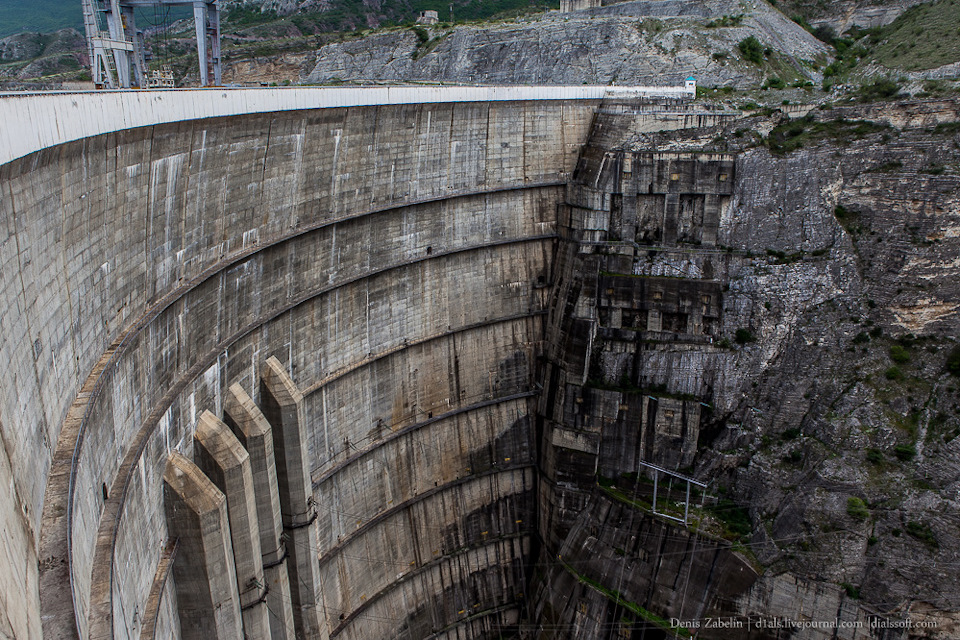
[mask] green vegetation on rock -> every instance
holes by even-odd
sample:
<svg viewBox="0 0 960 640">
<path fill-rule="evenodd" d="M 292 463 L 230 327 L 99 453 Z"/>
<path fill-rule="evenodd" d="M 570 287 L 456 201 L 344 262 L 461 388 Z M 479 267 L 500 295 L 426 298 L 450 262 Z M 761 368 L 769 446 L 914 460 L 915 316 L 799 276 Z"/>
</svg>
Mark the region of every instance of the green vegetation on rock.
<svg viewBox="0 0 960 640">
<path fill-rule="evenodd" d="M 906 525 L 906 530 L 909 535 L 934 548 L 939 547 L 939 544 L 929 524 L 916 521 L 909 521 Z"/>
<path fill-rule="evenodd" d="M 712 20 L 705 24 L 705 28 L 714 28 L 737 27 L 742 25 L 744 18 L 744 14 L 737 14 L 735 15 L 725 15 L 720 18 Z"/>
<path fill-rule="evenodd" d="M 912 460 L 916 455 L 916 449 L 914 445 L 897 445 L 894 449 L 894 453 L 899 460 L 905 462 Z"/>
<path fill-rule="evenodd" d="M 745 59 L 758 65 L 762 64 L 764 60 L 764 47 L 755 36 L 749 36 L 738 43 L 738 48 Z"/>
<path fill-rule="evenodd" d="M 863 521 L 867 519 L 870 515 L 869 510 L 863 500 L 857 497 L 850 497 L 847 501 L 847 514 L 856 520 Z"/>
<path fill-rule="evenodd" d="M 946 361 L 946 370 L 950 373 L 956 376 L 960 376 L 960 344 L 951 350 Z"/>
<path fill-rule="evenodd" d="M 864 120 L 851 120 L 839 119 L 820 121 L 809 115 L 802 118 L 787 121 L 773 129 L 766 139 L 768 148 L 776 155 L 785 155 L 812 143 L 824 140 L 831 140 L 843 143 L 864 138 L 873 134 L 892 131 L 891 126 Z"/>
<path fill-rule="evenodd" d="M 901 345 L 896 344 L 890 347 L 890 356 L 893 361 L 899 364 L 909 363 L 910 357 L 909 351 Z"/>
<path fill-rule="evenodd" d="M 869 102 L 894 98 L 898 96 L 901 88 L 899 83 L 889 78 L 880 78 L 871 82 L 861 85 L 857 92 L 859 99 L 863 102 Z"/>
</svg>

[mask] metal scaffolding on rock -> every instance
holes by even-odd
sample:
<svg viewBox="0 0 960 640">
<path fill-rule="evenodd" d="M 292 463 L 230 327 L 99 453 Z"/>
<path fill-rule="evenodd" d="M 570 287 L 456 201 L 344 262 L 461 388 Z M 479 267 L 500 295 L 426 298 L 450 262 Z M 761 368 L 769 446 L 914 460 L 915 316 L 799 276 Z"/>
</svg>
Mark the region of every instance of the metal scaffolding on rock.
<svg viewBox="0 0 960 640">
<path fill-rule="evenodd" d="M 92 78 L 97 88 L 111 89 L 122 88 L 145 88 L 150 85 L 146 67 L 145 45 L 143 35 L 136 27 L 134 12 L 138 8 L 156 8 L 160 6 L 188 5 L 193 6 L 201 86 L 219 86 L 222 80 L 220 38 L 220 21 L 218 0 L 82 0 L 85 30 L 90 61 Z"/>
</svg>

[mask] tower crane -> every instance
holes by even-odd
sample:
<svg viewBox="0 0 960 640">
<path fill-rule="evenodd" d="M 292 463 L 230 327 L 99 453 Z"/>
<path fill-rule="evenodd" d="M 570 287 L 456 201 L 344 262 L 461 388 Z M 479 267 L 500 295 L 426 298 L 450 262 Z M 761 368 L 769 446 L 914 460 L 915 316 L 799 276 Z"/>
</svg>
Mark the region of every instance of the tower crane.
<svg viewBox="0 0 960 640">
<path fill-rule="evenodd" d="M 147 86 L 146 69 L 143 34 L 136 29 L 134 10 L 139 7 L 153 7 L 175 5 L 191 5 L 193 9 L 196 32 L 201 86 L 221 85 L 220 21 L 218 0 L 82 0 L 85 30 L 93 80 L 97 88 L 143 88 Z"/>
</svg>

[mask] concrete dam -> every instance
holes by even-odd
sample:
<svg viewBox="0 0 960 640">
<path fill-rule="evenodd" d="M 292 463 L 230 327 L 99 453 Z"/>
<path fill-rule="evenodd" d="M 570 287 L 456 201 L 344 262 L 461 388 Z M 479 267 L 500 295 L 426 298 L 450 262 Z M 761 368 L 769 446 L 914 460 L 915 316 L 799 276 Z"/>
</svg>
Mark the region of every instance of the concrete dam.
<svg viewBox="0 0 960 640">
<path fill-rule="evenodd" d="M 734 205 L 753 206 L 740 191 L 754 188 L 736 155 L 709 147 L 714 131 L 739 116 L 666 95 L 545 87 L 504 89 L 283 90 L 108 93 L 0 98 L 24 127 L 8 129 L 0 180 L 4 371 L 0 411 L 3 544 L 0 635 L 13 638 L 360 638 L 673 637 L 682 620 L 818 611 L 855 623 L 876 614 L 835 586 L 762 576 L 755 563 L 676 509 L 643 509 L 618 479 L 647 467 L 656 493 L 690 509 L 708 493 L 688 475 L 711 416 L 735 405 L 737 356 L 722 343 L 752 312 L 729 286 L 750 256 L 728 248 L 750 222 Z M 788 637 L 720 628 L 697 637 Z M 792 637 L 881 638 L 865 626 L 845 634 Z M 681 143 L 658 143 L 665 131 L 681 131 Z M 844 277 L 824 264 L 822 278 Z"/>
</svg>

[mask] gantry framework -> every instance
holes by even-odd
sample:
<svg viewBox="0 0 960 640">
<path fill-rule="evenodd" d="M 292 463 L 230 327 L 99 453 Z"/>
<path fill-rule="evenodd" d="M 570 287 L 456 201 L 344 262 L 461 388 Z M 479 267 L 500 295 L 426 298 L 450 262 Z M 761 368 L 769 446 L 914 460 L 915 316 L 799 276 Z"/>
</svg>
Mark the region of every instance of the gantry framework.
<svg viewBox="0 0 960 640">
<path fill-rule="evenodd" d="M 158 6 L 181 5 L 193 5 L 196 31 L 201 85 L 206 86 L 221 85 L 220 22 L 218 0 L 83 0 L 84 22 L 93 80 L 97 88 L 146 88 L 147 80 L 143 34 L 136 29 L 134 10 L 139 7 L 154 8 Z"/>
</svg>

